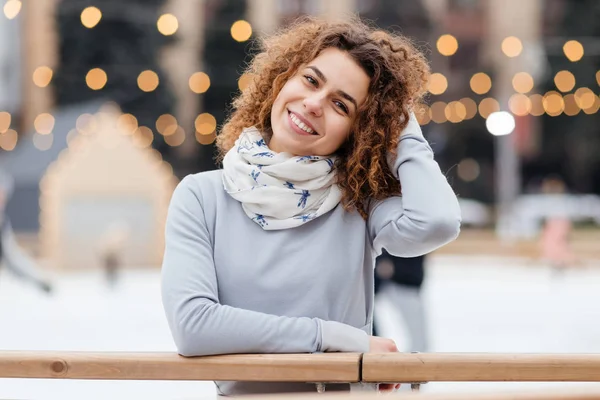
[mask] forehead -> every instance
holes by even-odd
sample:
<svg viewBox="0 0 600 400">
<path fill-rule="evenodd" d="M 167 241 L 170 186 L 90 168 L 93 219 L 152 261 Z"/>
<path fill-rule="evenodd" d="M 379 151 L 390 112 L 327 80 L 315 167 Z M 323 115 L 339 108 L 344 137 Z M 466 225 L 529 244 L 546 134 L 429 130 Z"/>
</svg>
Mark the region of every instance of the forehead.
<svg viewBox="0 0 600 400">
<path fill-rule="evenodd" d="M 322 51 L 317 57 L 307 64 L 307 66 L 316 66 L 323 74 L 327 80 L 327 84 L 331 86 L 334 90 L 341 90 L 351 95 L 360 105 L 366 98 L 370 81 L 369 77 L 363 69 L 347 52 L 334 48 L 329 48 Z"/>
</svg>

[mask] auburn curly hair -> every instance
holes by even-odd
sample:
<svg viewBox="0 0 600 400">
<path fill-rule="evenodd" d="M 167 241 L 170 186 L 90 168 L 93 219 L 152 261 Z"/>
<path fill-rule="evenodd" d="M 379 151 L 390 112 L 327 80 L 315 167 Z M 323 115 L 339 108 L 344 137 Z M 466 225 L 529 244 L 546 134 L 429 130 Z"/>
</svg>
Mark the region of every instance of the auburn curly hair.
<svg viewBox="0 0 600 400">
<path fill-rule="evenodd" d="M 251 78 L 249 84 L 233 102 L 233 111 L 216 138 L 220 161 L 232 147 L 244 128 L 255 126 L 262 132 L 267 143 L 272 136 L 271 121 L 271 108 L 282 87 L 303 66 L 314 59 L 325 49 L 333 47 L 347 52 L 365 71 L 371 79 L 366 101 L 359 109 L 348 139 L 336 153 L 337 158 L 336 167 L 337 181 L 342 193 L 342 206 L 349 211 L 357 210 L 366 220 L 369 202 L 400 194 L 400 184 L 391 171 L 387 162 L 388 153 L 395 155 L 401 132 L 407 125 L 410 113 L 421 100 L 426 91 L 430 70 L 424 55 L 405 37 L 372 28 L 357 17 L 341 22 L 333 22 L 311 17 L 303 17 L 288 27 L 261 41 L 261 50 L 254 58 L 245 72 Z"/>
</svg>

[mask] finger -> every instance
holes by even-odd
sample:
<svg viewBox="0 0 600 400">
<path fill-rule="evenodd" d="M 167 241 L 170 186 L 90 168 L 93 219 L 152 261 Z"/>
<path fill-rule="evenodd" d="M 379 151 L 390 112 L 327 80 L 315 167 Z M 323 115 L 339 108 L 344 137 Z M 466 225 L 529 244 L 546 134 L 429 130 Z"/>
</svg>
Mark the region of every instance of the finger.
<svg viewBox="0 0 600 400">
<path fill-rule="evenodd" d="M 379 392 L 388 393 L 388 392 L 392 392 L 394 389 L 394 384 L 379 384 Z"/>
</svg>

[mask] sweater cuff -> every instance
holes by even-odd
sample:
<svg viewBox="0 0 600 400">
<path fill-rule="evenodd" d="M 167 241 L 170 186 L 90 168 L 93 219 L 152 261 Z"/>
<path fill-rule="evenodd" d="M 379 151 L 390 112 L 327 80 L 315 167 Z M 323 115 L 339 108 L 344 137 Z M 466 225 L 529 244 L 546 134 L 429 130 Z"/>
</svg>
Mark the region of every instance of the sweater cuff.
<svg viewBox="0 0 600 400">
<path fill-rule="evenodd" d="M 349 325 L 334 321 L 326 321 L 320 320 L 321 330 L 321 352 L 353 352 L 364 353 L 369 351 L 369 338 L 366 332 L 360 329 Z"/>
<path fill-rule="evenodd" d="M 424 138 L 422 130 L 414 112 L 411 112 L 409 116 L 409 120 L 405 128 L 401 133 L 395 157 L 392 153 L 388 153 L 387 158 L 388 165 L 393 175 L 398 179 L 398 167 L 399 165 L 398 160 L 401 156 L 403 152 L 404 147 L 401 142 L 405 139 L 410 138 L 427 143 L 426 139 Z"/>
</svg>

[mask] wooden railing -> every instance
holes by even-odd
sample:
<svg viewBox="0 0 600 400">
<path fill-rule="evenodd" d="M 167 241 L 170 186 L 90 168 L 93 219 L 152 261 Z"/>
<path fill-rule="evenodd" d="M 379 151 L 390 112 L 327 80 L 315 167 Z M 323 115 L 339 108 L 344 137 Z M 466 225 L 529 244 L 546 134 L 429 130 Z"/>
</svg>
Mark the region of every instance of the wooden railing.
<svg viewBox="0 0 600 400">
<path fill-rule="evenodd" d="M 360 383 L 364 384 L 388 382 L 418 384 L 428 382 L 468 381 L 473 382 L 496 381 L 529 382 L 567 381 L 572 382 L 600 382 L 600 354 L 495 354 L 473 353 L 384 353 L 268 354 L 230 355 L 186 358 L 173 353 L 75 352 L 0 351 L 0 378 L 102 379 L 107 380 L 196 380 L 201 381 L 224 380 L 243 381 L 333 383 Z M 491 400 L 520 399 L 525 400 L 600 399 L 600 386 L 592 390 L 565 393 L 557 392 L 538 394 L 534 393 L 482 395 L 477 397 L 444 395 L 420 395 L 419 399 L 487 399 Z"/>
</svg>

